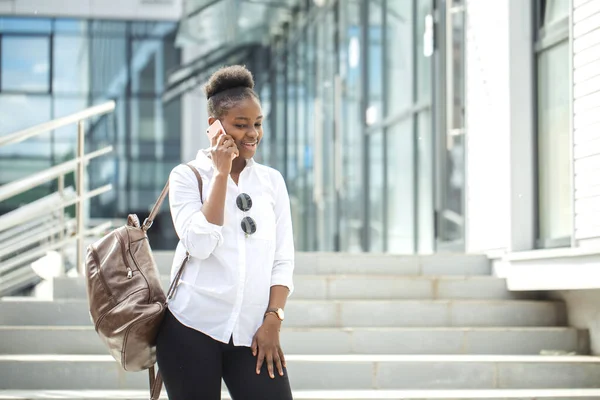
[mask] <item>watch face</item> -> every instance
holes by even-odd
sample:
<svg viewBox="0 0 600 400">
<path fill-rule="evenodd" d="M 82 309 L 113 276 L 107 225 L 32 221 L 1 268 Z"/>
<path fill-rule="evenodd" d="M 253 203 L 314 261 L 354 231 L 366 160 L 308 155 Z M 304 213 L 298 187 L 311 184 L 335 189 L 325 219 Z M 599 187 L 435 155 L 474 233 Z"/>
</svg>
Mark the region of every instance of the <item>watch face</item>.
<svg viewBox="0 0 600 400">
<path fill-rule="evenodd" d="M 277 315 L 280 320 L 284 320 L 284 313 L 283 309 L 279 308 L 276 312 L 277 312 Z"/>
</svg>

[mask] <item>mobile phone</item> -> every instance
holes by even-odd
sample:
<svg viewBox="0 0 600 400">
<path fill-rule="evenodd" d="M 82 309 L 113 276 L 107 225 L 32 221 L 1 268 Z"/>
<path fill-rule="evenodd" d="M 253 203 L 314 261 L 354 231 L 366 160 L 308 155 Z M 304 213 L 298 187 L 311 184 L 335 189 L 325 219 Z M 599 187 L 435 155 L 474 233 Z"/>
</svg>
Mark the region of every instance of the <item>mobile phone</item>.
<svg viewBox="0 0 600 400">
<path fill-rule="evenodd" d="M 212 144 L 212 141 L 214 137 L 218 135 L 220 131 L 224 134 L 225 132 L 223 126 L 219 120 L 217 119 L 210 125 L 206 132 L 210 143 Z"/>
</svg>

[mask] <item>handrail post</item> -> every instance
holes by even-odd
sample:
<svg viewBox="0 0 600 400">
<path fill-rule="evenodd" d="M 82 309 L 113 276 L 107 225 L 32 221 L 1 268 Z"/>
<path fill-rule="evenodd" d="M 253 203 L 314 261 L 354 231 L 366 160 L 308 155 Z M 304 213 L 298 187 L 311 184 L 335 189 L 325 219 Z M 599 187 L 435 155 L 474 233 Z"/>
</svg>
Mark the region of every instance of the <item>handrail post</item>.
<svg viewBox="0 0 600 400">
<path fill-rule="evenodd" d="M 66 228 L 65 221 L 64 209 L 61 209 L 59 214 L 60 226 L 59 238 L 59 242 L 63 241 L 65 237 L 65 232 Z M 61 174 L 58 179 L 58 190 L 61 202 L 64 202 L 65 176 Z M 60 248 L 59 252 L 61 259 L 61 269 L 59 273 L 61 277 L 65 275 L 65 253 L 64 248 Z"/>
<path fill-rule="evenodd" d="M 84 120 L 79 120 L 78 125 L 77 152 L 78 162 L 76 191 L 78 200 L 77 199 L 76 216 L 76 233 L 77 237 L 76 244 L 77 248 L 76 255 L 76 271 L 83 276 L 83 266 L 84 218 L 84 206 L 85 202 L 84 197 L 85 187 L 84 189 L 85 181 L 85 164 L 84 160 L 85 154 L 85 129 Z"/>
</svg>

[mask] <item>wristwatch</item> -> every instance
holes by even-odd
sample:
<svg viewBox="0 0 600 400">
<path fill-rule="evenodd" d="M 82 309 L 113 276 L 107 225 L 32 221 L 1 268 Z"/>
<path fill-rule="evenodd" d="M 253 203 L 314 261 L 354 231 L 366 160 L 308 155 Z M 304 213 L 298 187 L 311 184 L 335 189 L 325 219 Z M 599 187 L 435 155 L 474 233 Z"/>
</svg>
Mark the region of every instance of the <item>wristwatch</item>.
<svg viewBox="0 0 600 400">
<path fill-rule="evenodd" d="M 284 319 L 284 310 L 280 308 L 269 308 L 265 313 L 265 317 L 269 314 L 273 314 L 281 321 L 285 320 Z"/>
</svg>

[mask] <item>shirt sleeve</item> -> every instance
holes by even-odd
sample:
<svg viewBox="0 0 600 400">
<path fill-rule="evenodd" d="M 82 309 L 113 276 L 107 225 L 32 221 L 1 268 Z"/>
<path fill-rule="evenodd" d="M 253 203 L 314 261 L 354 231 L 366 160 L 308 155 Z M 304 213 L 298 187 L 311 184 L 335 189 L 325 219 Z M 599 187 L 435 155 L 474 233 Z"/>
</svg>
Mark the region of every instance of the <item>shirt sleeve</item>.
<svg viewBox="0 0 600 400">
<path fill-rule="evenodd" d="M 285 182 L 282 175 L 276 171 L 275 188 L 276 192 L 275 194 L 276 198 L 274 207 L 276 222 L 276 243 L 274 263 L 272 271 L 271 286 L 279 285 L 286 286 L 289 290 L 290 296 L 294 289 L 293 281 L 294 259 L 295 250 L 294 245 L 290 203 L 289 196 Z"/>
<path fill-rule="evenodd" d="M 202 203 L 199 192 L 197 179 L 193 173 L 189 168 L 182 166 L 177 166 L 171 173 L 169 180 L 169 199 L 171 215 L 176 232 L 186 250 L 190 253 L 191 256 L 200 259 L 205 259 L 209 257 L 217 247 L 222 245 L 223 241 L 222 230 L 222 226 L 216 225 L 208 222 L 202 211 Z"/>
</svg>

